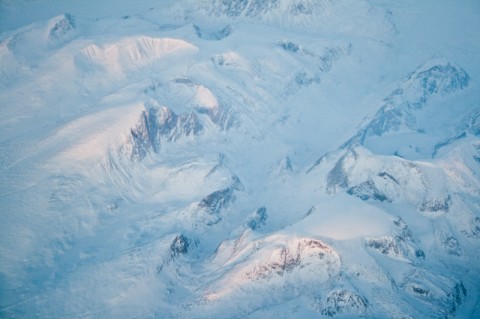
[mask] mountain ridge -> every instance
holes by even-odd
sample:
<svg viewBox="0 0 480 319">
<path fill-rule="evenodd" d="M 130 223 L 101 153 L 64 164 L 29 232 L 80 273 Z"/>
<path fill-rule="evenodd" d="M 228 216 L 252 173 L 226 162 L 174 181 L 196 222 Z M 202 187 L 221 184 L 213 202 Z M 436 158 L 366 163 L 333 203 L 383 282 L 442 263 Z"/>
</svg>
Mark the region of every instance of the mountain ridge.
<svg viewBox="0 0 480 319">
<path fill-rule="evenodd" d="M 479 27 L 474 3 L 441 4 L 386 1 L 268 0 L 142 2 L 137 5 L 87 2 L 83 3 L 39 0 L 35 3 L 14 3 L 4 6 L 0 48 L 0 132 L 0 317 L 206 318 L 213 317 L 236 318 L 381 318 L 461 318 L 479 315 L 480 173 L 479 113 L 476 57 L 480 49 L 471 31 Z M 444 17 L 453 33 L 432 23 Z M 466 25 L 465 33 L 451 36 Z"/>
</svg>

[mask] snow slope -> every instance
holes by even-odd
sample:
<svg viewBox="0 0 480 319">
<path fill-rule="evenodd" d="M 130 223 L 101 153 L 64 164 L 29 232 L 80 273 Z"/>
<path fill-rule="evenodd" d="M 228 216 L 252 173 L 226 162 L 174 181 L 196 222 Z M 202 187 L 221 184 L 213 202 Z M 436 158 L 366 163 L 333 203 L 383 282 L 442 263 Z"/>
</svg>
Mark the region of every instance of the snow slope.
<svg viewBox="0 0 480 319">
<path fill-rule="evenodd" d="M 321 0 L 143 1 L 139 2 L 34 0 L 0 2 L 0 318 L 325 318 L 474 318 L 480 316 L 480 108 L 479 99 L 480 7 L 477 1 L 392 1 L 388 0 L 334 1 Z"/>
</svg>

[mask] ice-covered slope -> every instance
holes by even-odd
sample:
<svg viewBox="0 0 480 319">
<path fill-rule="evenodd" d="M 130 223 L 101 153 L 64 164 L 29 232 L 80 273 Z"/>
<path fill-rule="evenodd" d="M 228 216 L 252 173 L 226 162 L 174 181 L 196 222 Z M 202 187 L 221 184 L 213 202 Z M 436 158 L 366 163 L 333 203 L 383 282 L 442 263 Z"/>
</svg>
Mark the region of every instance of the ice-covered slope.
<svg viewBox="0 0 480 319">
<path fill-rule="evenodd" d="M 145 1 L 135 4 L 122 1 L 22 1 L 3 1 L 0 10 L 0 317 L 13 318 L 310 318 L 327 317 L 350 318 L 464 318 L 480 316 L 480 165 L 479 66 L 475 62 L 480 50 L 478 2 L 394 1 L 258 0 Z"/>
</svg>

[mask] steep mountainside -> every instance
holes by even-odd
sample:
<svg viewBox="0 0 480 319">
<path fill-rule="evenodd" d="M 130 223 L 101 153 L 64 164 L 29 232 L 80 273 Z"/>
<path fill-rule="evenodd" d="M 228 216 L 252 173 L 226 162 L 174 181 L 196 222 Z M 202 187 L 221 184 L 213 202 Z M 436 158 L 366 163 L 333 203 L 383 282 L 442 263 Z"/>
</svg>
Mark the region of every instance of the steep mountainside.
<svg viewBox="0 0 480 319">
<path fill-rule="evenodd" d="M 477 62 L 480 51 L 480 5 L 472 1 L 308 0 L 203 0 L 120 2 L 40 0 L 0 2 L 0 318 L 475 318 L 480 316 L 480 67 Z"/>
</svg>

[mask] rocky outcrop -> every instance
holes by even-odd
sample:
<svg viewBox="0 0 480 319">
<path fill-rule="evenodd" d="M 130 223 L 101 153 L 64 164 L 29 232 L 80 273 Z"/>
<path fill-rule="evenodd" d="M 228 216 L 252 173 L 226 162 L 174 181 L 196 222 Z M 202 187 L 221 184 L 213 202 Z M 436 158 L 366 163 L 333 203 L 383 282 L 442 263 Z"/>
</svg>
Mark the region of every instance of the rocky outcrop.
<svg viewBox="0 0 480 319">
<path fill-rule="evenodd" d="M 167 107 L 149 106 L 147 110 L 143 111 L 137 124 L 131 131 L 131 145 L 132 143 L 131 159 L 136 160 L 142 160 L 150 150 L 157 153 L 159 152 L 162 141 L 169 142 L 175 141 L 185 136 L 191 136 L 201 134 L 203 127 L 197 116 L 194 112 L 177 115 L 172 110 Z"/>
<path fill-rule="evenodd" d="M 237 17 L 241 16 L 252 17 L 257 17 L 262 15 L 278 7 L 280 0 L 234 0 L 232 1 L 214 1 L 213 7 L 214 9 L 214 14 L 218 16 L 223 15 L 230 17 Z"/>
<path fill-rule="evenodd" d="M 229 25 L 222 29 L 217 31 L 208 30 L 200 27 L 200 26 L 194 24 L 193 26 L 198 37 L 205 40 L 217 40 L 215 41 L 221 40 L 227 37 L 231 34 L 233 30 L 231 26 Z"/>
<path fill-rule="evenodd" d="M 266 224 L 266 221 L 268 217 L 267 210 L 265 207 L 261 207 L 257 209 L 256 208 L 255 212 L 248 216 L 245 222 L 245 226 L 251 229 L 252 230 L 256 230 L 260 228 Z"/>
<path fill-rule="evenodd" d="M 368 300 L 363 297 L 352 291 L 343 289 L 330 292 L 327 297 L 325 301 L 321 305 L 320 312 L 324 315 L 331 317 L 338 315 L 360 315 L 365 314 L 368 308 Z"/>
<path fill-rule="evenodd" d="M 444 212 L 444 213 L 448 212 L 450 207 L 451 203 L 452 200 L 450 195 L 448 195 L 444 198 L 440 199 L 426 199 L 420 203 L 419 208 L 420 212 Z"/>
<path fill-rule="evenodd" d="M 381 201 L 385 201 L 390 202 L 391 200 L 380 190 L 379 190 L 371 180 L 362 183 L 358 185 L 352 187 L 347 190 L 347 194 L 355 196 L 363 200 L 369 200 L 371 199 Z"/>
<path fill-rule="evenodd" d="M 338 190 L 345 189 L 349 187 L 349 174 L 353 167 L 358 156 L 357 152 L 351 148 L 341 156 L 335 164 L 333 168 L 329 171 L 326 180 L 326 188 L 328 192 L 335 192 Z"/>
<path fill-rule="evenodd" d="M 173 257 L 188 253 L 190 244 L 189 243 L 188 239 L 182 234 L 180 234 L 175 237 L 170 245 L 170 250 Z"/>
<path fill-rule="evenodd" d="M 401 285 L 404 291 L 412 297 L 429 306 L 431 312 L 428 314 L 436 318 L 443 317 L 453 317 L 461 304 L 462 305 L 465 301 L 467 296 L 467 290 L 461 281 L 436 274 L 428 273 L 422 270 L 416 269 L 406 275 L 405 280 Z"/>
<path fill-rule="evenodd" d="M 394 220 L 391 234 L 375 238 L 365 238 L 365 246 L 391 258 L 398 259 L 409 259 L 413 261 L 417 259 L 424 260 L 426 256 L 424 251 L 420 247 L 411 230 L 405 223 L 401 217 L 398 217 Z"/>
<path fill-rule="evenodd" d="M 384 99 L 384 103 L 373 117 L 372 120 L 359 130 L 357 134 L 345 143 L 342 147 L 346 147 L 354 145 L 364 145 L 367 139 L 373 136 L 381 136 L 390 131 L 397 131 L 402 128 L 414 131 L 418 130 L 416 116 L 416 112 L 422 109 L 433 96 L 444 96 L 466 88 L 469 84 L 470 80 L 469 76 L 462 68 L 455 64 L 444 60 L 434 60 L 426 63 L 409 75 L 399 88 L 395 90 Z"/>
<path fill-rule="evenodd" d="M 268 279 L 277 276 L 281 276 L 294 271 L 301 271 L 318 273 L 318 279 L 325 279 L 329 278 L 337 273 L 340 265 L 339 257 L 335 251 L 319 240 L 311 238 L 300 238 L 298 239 L 293 239 L 283 243 L 279 242 L 274 246 L 268 246 L 260 250 L 259 253 L 252 256 L 254 261 L 248 264 L 242 272 L 244 276 L 250 280 Z"/>
<path fill-rule="evenodd" d="M 159 105 L 170 105 L 172 110 L 177 109 L 187 110 L 199 117 L 199 121 L 203 123 L 202 115 L 206 115 L 210 121 L 214 124 L 221 130 L 227 130 L 233 127 L 236 123 L 236 118 L 230 107 L 221 102 L 217 96 L 207 87 L 188 78 L 176 78 L 165 83 L 155 81 L 143 91 L 154 101 L 150 104 Z"/>
<path fill-rule="evenodd" d="M 69 37 L 71 33 L 75 30 L 77 25 L 75 17 L 71 14 L 67 13 L 59 19 L 53 26 L 50 30 L 49 33 L 49 37 L 52 39 L 58 40 L 62 41 Z"/>
<path fill-rule="evenodd" d="M 227 208 L 235 201 L 235 191 L 239 191 L 243 190 L 243 186 L 238 178 L 239 177 L 234 176 L 231 186 L 214 192 L 203 198 L 196 206 L 193 213 L 198 223 L 209 226 L 216 224 L 222 220 L 222 212 Z"/>
</svg>

